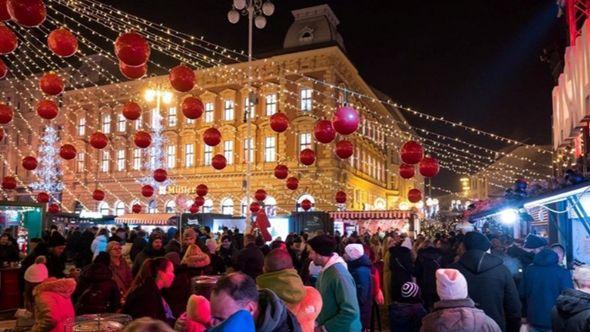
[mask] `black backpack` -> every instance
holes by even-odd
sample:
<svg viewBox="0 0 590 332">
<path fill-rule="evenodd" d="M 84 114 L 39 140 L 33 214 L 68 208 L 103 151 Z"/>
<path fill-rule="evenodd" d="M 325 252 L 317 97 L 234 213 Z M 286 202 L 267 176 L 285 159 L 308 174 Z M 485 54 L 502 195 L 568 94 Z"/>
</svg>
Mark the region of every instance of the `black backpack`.
<svg viewBox="0 0 590 332">
<path fill-rule="evenodd" d="M 82 293 L 78 299 L 75 309 L 77 315 L 103 313 L 107 312 L 109 301 L 109 294 L 105 294 L 102 289 L 93 285 L 88 288 Z"/>
</svg>

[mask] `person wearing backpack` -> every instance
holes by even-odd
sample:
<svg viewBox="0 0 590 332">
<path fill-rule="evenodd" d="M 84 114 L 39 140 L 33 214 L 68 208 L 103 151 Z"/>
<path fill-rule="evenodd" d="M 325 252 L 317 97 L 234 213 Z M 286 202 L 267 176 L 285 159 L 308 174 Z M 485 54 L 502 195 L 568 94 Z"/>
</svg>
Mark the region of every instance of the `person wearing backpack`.
<svg viewBox="0 0 590 332">
<path fill-rule="evenodd" d="M 117 285 L 113 278 L 112 273 L 109 267 L 110 263 L 110 258 L 109 254 L 105 252 L 101 252 L 97 256 L 92 264 L 83 269 L 80 276 L 79 282 L 73 297 L 76 303 L 75 308 L 77 314 L 115 313 L 120 306 L 120 293 Z"/>
<path fill-rule="evenodd" d="M 417 258 L 415 264 L 415 270 L 417 283 L 420 287 L 425 307 L 430 310 L 433 308 L 435 302 L 439 300 L 436 290 L 436 279 L 435 275 L 436 271 L 441 268 L 442 255 L 439 249 L 435 248 L 430 240 L 425 240 L 421 245 L 417 253 Z"/>
</svg>

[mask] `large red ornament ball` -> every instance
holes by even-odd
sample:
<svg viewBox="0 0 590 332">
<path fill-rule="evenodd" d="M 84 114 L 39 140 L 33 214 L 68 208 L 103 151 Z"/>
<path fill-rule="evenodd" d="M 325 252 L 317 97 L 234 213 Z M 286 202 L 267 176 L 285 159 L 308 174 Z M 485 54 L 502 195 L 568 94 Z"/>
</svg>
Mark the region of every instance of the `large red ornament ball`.
<svg viewBox="0 0 590 332">
<path fill-rule="evenodd" d="M 184 65 L 178 65 L 170 70 L 169 75 L 169 79 L 171 84 L 173 88 L 180 92 L 187 92 L 193 89 L 195 82 L 196 77 L 194 71 L 188 67 Z"/>
<path fill-rule="evenodd" d="M 9 13 L 7 9 L 7 0 L 0 0 L 0 21 L 6 21 L 10 19 L 11 18 Z"/>
<path fill-rule="evenodd" d="M 91 146 L 97 149 L 102 149 L 107 146 L 108 142 L 108 139 L 106 135 L 101 132 L 94 132 L 90 137 L 90 142 Z"/>
<path fill-rule="evenodd" d="M 50 195 L 45 192 L 41 192 L 37 194 L 37 198 L 36 199 L 38 203 L 45 203 L 49 202 Z"/>
<path fill-rule="evenodd" d="M 249 207 L 250 211 L 253 213 L 258 213 L 260 211 L 261 207 L 259 203 L 257 202 L 252 202 Z"/>
<path fill-rule="evenodd" d="M 205 143 L 209 146 L 214 146 L 218 145 L 221 141 L 221 134 L 219 130 L 215 128 L 211 127 L 213 128 L 208 128 L 203 134 L 203 138 Z"/>
<path fill-rule="evenodd" d="M 314 131 L 314 135 L 317 141 L 322 143 L 327 144 L 333 141 L 336 136 L 336 132 L 330 120 L 319 120 L 315 125 Z"/>
<path fill-rule="evenodd" d="M 119 35 L 115 41 L 115 53 L 119 60 L 129 66 L 140 66 L 144 64 L 148 61 L 150 54 L 150 46 L 144 37 L 138 33 L 134 32 L 127 32 Z"/>
<path fill-rule="evenodd" d="M 47 44 L 50 50 L 57 55 L 61 57 L 68 57 L 72 56 L 76 53 L 78 48 L 78 44 L 77 40 L 75 36 L 72 32 L 67 29 L 63 28 L 59 28 L 50 32 L 47 38 Z"/>
<path fill-rule="evenodd" d="M 151 135 L 148 133 L 144 131 L 139 131 L 134 134 L 134 142 L 137 147 L 142 148 L 147 148 L 151 143 Z"/>
<path fill-rule="evenodd" d="M 12 108 L 4 104 L 0 104 L 0 124 L 6 124 L 10 122 L 12 120 L 13 116 L 13 112 Z"/>
<path fill-rule="evenodd" d="M 286 114 L 281 112 L 272 115 L 269 120 L 271 129 L 278 133 L 281 133 L 288 129 L 289 124 L 289 120 Z"/>
<path fill-rule="evenodd" d="M 333 126 L 335 130 L 339 133 L 343 135 L 347 135 L 351 134 L 357 130 L 359 125 L 359 115 L 357 111 L 353 108 L 348 106 L 343 106 L 338 109 L 335 113 L 332 120 Z"/>
<path fill-rule="evenodd" d="M 413 177 L 415 174 L 415 170 L 413 165 L 402 163 L 399 167 L 399 173 L 401 177 L 405 179 L 409 179 Z"/>
<path fill-rule="evenodd" d="M 195 201 L 196 202 L 192 203 L 198 207 L 202 207 L 201 206 L 205 205 L 205 198 L 202 196 L 198 196 L 196 198 L 195 196 Z"/>
<path fill-rule="evenodd" d="M 139 104 L 135 103 L 136 102 L 129 101 L 124 104 L 122 112 L 124 117 L 129 120 L 137 120 L 141 115 L 142 110 Z"/>
<path fill-rule="evenodd" d="M 346 202 L 347 196 L 345 192 L 343 191 L 337 191 L 335 195 L 335 201 L 339 204 L 343 204 Z"/>
<path fill-rule="evenodd" d="M 266 199 L 267 195 L 266 191 L 263 189 L 258 189 L 255 193 L 255 199 L 258 201 L 264 201 Z"/>
<path fill-rule="evenodd" d="M 16 36 L 12 30 L 6 26 L 0 23 L 0 55 L 10 54 L 17 48 L 18 44 L 18 40 Z"/>
<path fill-rule="evenodd" d="M 73 145 L 69 144 L 65 144 L 60 147 L 59 155 L 66 160 L 70 160 L 75 158 L 77 154 L 77 150 L 76 149 Z"/>
<path fill-rule="evenodd" d="M 429 178 L 433 177 L 437 175 L 439 171 L 439 164 L 437 159 L 430 157 L 425 157 L 420 161 L 419 166 L 419 171 L 422 176 Z"/>
<path fill-rule="evenodd" d="M 39 83 L 40 88 L 45 94 L 53 96 L 61 94 L 64 90 L 64 83 L 61 77 L 53 72 L 45 74 L 40 78 Z"/>
<path fill-rule="evenodd" d="M 1 186 L 2 186 L 2 189 L 9 190 L 11 190 L 16 189 L 17 185 L 17 182 L 15 177 L 9 176 L 5 176 L 3 179 Z"/>
<path fill-rule="evenodd" d="M 95 190 L 94 190 L 92 195 L 93 199 L 97 201 L 101 201 L 104 200 L 105 196 L 105 195 L 104 191 L 97 189 Z"/>
<path fill-rule="evenodd" d="M 415 203 L 419 202 L 422 198 L 422 194 L 420 190 L 418 189 L 410 189 L 408 193 L 408 199 L 411 203 Z"/>
<path fill-rule="evenodd" d="M 216 154 L 212 159 L 212 161 L 211 163 L 214 169 L 215 168 L 217 170 L 221 170 L 225 168 L 227 163 L 227 161 L 224 155 L 220 154 Z"/>
<path fill-rule="evenodd" d="M 151 197 L 154 193 L 154 188 L 150 185 L 144 185 L 143 187 L 142 185 L 141 192 L 142 196 L 146 197 L 147 198 Z"/>
<path fill-rule="evenodd" d="M 59 108 L 58 110 L 58 106 L 54 101 L 47 99 L 45 99 L 38 102 L 36 107 L 37 111 L 37 114 L 42 118 L 49 120 L 54 119 L 58 114 Z"/>
<path fill-rule="evenodd" d="M 8 72 L 8 68 L 2 59 L 0 59 L 0 79 L 1 79 L 5 78 Z"/>
<path fill-rule="evenodd" d="M 308 166 L 313 164 L 315 161 L 315 153 L 313 150 L 309 149 L 305 149 L 300 152 L 300 159 L 301 163 Z"/>
<path fill-rule="evenodd" d="M 285 165 L 280 164 L 276 166 L 274 170 L 274 174 L 277 179 L 286 179 L 288 176 L 289 168 Z"/>
<path fill-rule="evenodd" d="M 142 206 L 139 204 L 134 204 L 132 207 L 132 212 L 135 213 L 140 213 L 142 209 Z"/>
<path fill-rule="evenodd" d="M 138 79 L 144 77 L 147 73 L 148 68 L 147 63 L 139 65 L 140 66 L 131 66 L 121 61 L 119 63 L 119 68 L 121 73 L 128 79 Z"/>
<path fill-rule="evenodd" d="M 352 156 L 354 152 L 354 147 L 353 143 L 347 140 L 343 140 L 338 142 L 337 141 L 335 151 L 337 156 L 342 159 L 346 159 Z"/>
<path fill-rule="evenodd" d="M 55 204 L 50 204 L 48 207 L 48 212 L 51 213 L 55 214 L 60 212 L 60 208 L 59 205 Z"/>
<path fill-rule="evenodd" d="M 304 199 L 300 204 L 301 208 L 305 211 L 307 211 L 311 209 L 312 205 L 313 205 L 311 201 L 307 199 Z"/>
<path fill-rule="evenodd" d="M 33 170 L 37 168 L 38 164 L 36 157 L 28 156 L 22 159 L 22 166 L 27 170 Z"/>
<path fill-rule="evenodd" d="M 184 116 L 189 119 L 196 119 L 200 117 L 203 113 L 204 109 L 204 105 L 200 99 L 195 97 L 189 96 L 182 101 L 181 105 L 181 109 Z"/>
<path fill-rule="evenodd" d="M 207 185 L 203 184 L 199 184 L 196 188 L 196 192 L 198 196 L 202 197 L 207 195 L 208 191 L 208 189 Z"/>
<path fill-rule="evenodd" d="M 295 177 L 289 177 L 286 182 L 286 184 L 287 188 L 291 190 L 295 190 L 297 189 L 299 184 L 299 180 Z"/>
<path fill-rule="evenodd" d="M 46 8 L 43 0 L 8 0 L 6 6 L 7 4 L 7 10 L 11 17 L 11 19 L 20 25 L 26 27 L 36 27 L 40 25 L 45 21 L 46 17 Z"/>
<path fill-rule="evenodd" d="M 198 213 L 199 209 L 199 206 L 198 206 L 194 204 L 192 204 L 189 209 L 189 212 L 192 214 L 194 214 Z"/>
<path fill-rule="evenodd" d="M 400 153 L 402 161 L 407 164 L 416 164 L 422 160 L 424 152 L 422 146 L 418 142 L 414 141 L 407 141 L 402 147 Z"/>
<path fill-rule="evenodd" d="M 164 169 L 160 169 L 162 168 L 154 170 L 153 175 L 154 180 L 158 182 L 162 182 L 166 181 L 167 177 L 167 171 Z"/>
</svg>

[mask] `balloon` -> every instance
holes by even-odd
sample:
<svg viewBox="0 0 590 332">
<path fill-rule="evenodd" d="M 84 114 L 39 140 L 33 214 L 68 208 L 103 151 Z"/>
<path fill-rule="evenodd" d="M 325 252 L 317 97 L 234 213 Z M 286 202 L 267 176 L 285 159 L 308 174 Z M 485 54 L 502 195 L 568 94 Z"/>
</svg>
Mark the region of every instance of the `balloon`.
<svg viewBox="0 0 590 332">
<path fill-rule="evenodd" d="M 270 122 L 271 129 L 275 131 L 276 132 L 281 133 L 285 131 L 288 128 L 289 124 L 289 120 L 286 114 L 281 112 L 272 115 L 269 120 Z"/>
<path fill-rule="evenodd" d="M 68 30 L 64 28 L 59 28 L 50 32 L 47 38 L 47 44 L 49 49 L 54 53 L 59 56 L 64 57 L 69 57 L 73 55 L 77 52 L 78 47 L 78 43 L 76 38 L 74 34 Z"/>
<path fill-rule="evenodd" d="M 154 188 L 150 185 L 143 185 L 141 189 L 141 193 L 144 197 L 148 198 L 152 196 L 154 193 Z"/>
<path fill-rule="evenodd" d="M 338 109 L 335 113 L 332 120 L 333 126 L 335 130 L 339 133 L 343 135 L 348 135 L 354 132 L 358 129 L 359 123 L 359 115 L 357 111 L 353 108 L 348 106 L 343 106 Z"/>
<path fill-rule="evenodd" d="M 317 140 L 322 143 L 327 144 L 333 141 L 336 136 L 336 132 L 330 120 L 319 120 L 315 125 L 314 131 L 314 135 Z"/>
<path fill-rule="evenodd" d="M 315 161 L 315 152 L 312 150 L 308 148 L 303 150 L 300 153 L 300 159 L 301 163 L 308 166 L 313 164 Z"/>
<path fill-rule="evenodd" d="M 131 66 L 120 61 L 119 64 L 119 68 L 121 73 L 128 79 L 137 79 L 141 78 L 147 74 L 147 64 L 148 63 L 137 66 Z"/>
<path fill-rule="evenodd" d="M 16 179 L 15 177 L 9 176 L 5 176 L 3 179 L 1 186 L 3 188 L 1 189 L 10 190 L 16 189 L 17 184 Z"/>
<path fill-rule="evenodd" d="M 304 199 L 300 204 L 301 208 L 305 211 L 307 211 L 311 209 L 312 205 L 311 201 L 307 200 L 309 199 Z"/>
<path fill-rule="evenodd" d="M 204 197 L 200 196 L 196 196 L 198 197 L 195 197 L 194 201 L 194 205 L 196 205 L 198 207 L 203 206 L 205 202 L 205 201 Z"/>
<path fill-rule="evenodd" d="M 43 0 L 8 0 L 6 6 L 12 20 L 22 26 L 27 27 L 36 27 L 40 25 L 45 21 L 46 17 L 46 8 Z"/>
<path fill-rule="evenodd" d="M 11 29 L 4 25 L 0 24 L 0 55 L 10 54 L 17 48 L 18 44 L 18 39 L 14 33 Z"/>
<path fill-rule="evenodd" d="M 151 143 L 151 135 L 148 133 L 144 131 L 139 131 L 134 134 L 134 142 L 137 147 L 142 148 L 147 148 Z"/>
<path fill-rule="evenodd" d="M 95 190 L 94 190 L 92 195 L 93 199 L 97 201 L 101 201 L 104 200 L 105 196 L 105 195 L 104 191 L 97 189 Z"/>
<path fill-rule="evenodd" d="M 409 179 L 413 177 L 415 174 L 415 170 L 413 165 L 402 163 L 399 167 L 399 173 L 401 177 L 405 179 Z"/>
<path fill-rule="evenodd" d="M 337 191 L 335 195 L 335 201 L 340 204 L 342 204 L 346 202 L 347 196 L 345 192 L 343 191 Z"/>
<path fill-rule="evenodd" d="M 142 209 L 142 206 L 139 204 L 134 204 L 132 207 L 132 212 L 135 213 L 140 213 Z"/>
<path fill-rule="evenodd" d="M 0 79 L 1 79 L 5 78 L 8 72 L 8 68 L 4 62 L 0 58 Z"/>
<path fill-rule="evenodd" d="M 0 102 L 0 124 L 6 124 L 10 122 L 12 120 L 13 116 L 13 112 L 12 108 L 4 104 L 1 104 Z"/>
<path fill-rule="evenodd" d="M 144 65 L 148 61 L 150 54 L 150 46 L 143 36 L 135 32 L 121 33 L 115 41 L 115 53 L 120 61 L 129 66 L 135 66 L 135 67 Z"/>
<path fill-rule="evenodd" d="M 49 120 L 54 119 L 58 114 L 58 106 L 54 101 L 47 99 L 45 99 L 38 102 L 36 107 L 37 111 L 37 114 L 42 118 Z"/>
<path fill-rule="evenodd" d="M 50 196 L 45 192 L 41 192 L 37 194 L 37 198 L 36 198 L 38 203 L 45 203 L 49 202 Z"/>
<path fill-rule="evenodd" d="M 208 128 L 203 134 L 203 138 L 205 143 L 209 146 L 214 146 L 218 145 L 221 141 L 221 134 L 218 129 L 214 128 Z"/>
<path fill-rule="evenodd" d="M 226 167 L 227 161 L 223 154 L 218 154 L 214 156 L 211 163 L 214 169 L 215 168 L 217 170 L 221 170 Z"/>
<path fill-rule="evenodd" d="M 410 189 L 408 193 L 408 199 L 411 203 L 415 203 L 419 202 L 422 198 L 422 194 L 420 190 L 418 189 Z"/>
<path fill-rule="evenodd" d="M 354 147 L 353 143 L 347 140 L 343 140 L 336 143 L 336 154 L 339 158 L 344 159 L 346 159 L 352 156 L 354 152 Z"/>
<path fill-rule="evenodd" d="M 60 147 L 60 149 L 59 153 L 62 158 L 66 160 L 70 160 L 75 158 L 77 154 L 77 150 L 76 149 L 73 145 L 69 144 L 65 144 Z"/>
<path fill-rule="evenodd" d="M 402 161 L 407 164 L 417 164 L 423 157 L 423 149 L 421 145 L 415 141 L 407 141 L 402 147 L 400 152 Z"/>
<path fill-rule="evenodd" d="M 252 202 L 249 208 L 252 213 L 257 213 L 261 208 L 260 204 L 257 202 Z"/>
<path fill-rule="evenodd" d="M 438 160 L 434 158 L 430 157 L 425 157 L 420 161 L 419 166 L 419 171 L 422 176 L 429 178 L 433 177 L 437 175 L 439 171 L 439 167 Z"/>
<path fill-rule="evenodd" d="M 199 209 L 199 206 L 198 206 L 194 204 L 192 204 L 189 209 L 189 212 L 192 214 L 194 214 L 198 213 Z"/>
<path fill-rule="evenodd" d="M 286 179 L 288 176 L 288 172 L 289 170 L 287 166 L 285 165 L 280 164 L 276 166 L 274 170 L 274 174 L 277 179 Z"/>
<path fill-rule="evenodd" d="M 187 92 L 193 89 L 195 82 L 195 74 L 193 70 L 184 65 L 178 65 L 170 70 L 169 75 L 169 79 L 171 84 L 173 88 L 180 92 Z"/>
<path fill-rule="evenodd" d="M 189 119 L 195 119 L 199 118 L 202 114 L 204 110 L 204 106 L 202 102 L 199 98 L 189 96 L 182 101 L 181 106 L 182 112 L 185 117 Z"/>
<path fill-rule="evenodd" d="M 102 149 L 107 146 L 108 142 L 106 135 L 101 132 L 95 132 L 90 136 L 90 140 L 89 141 L 91 145 L 92 146 L 97 149 Z"/>
<path fill-rule="evenodd" d="M 208 191 L 208 187 L 204 184 L 200 184 L 196 187 L 196 191 L 197 195 L 202 197 L 207 195 Z"/>
<path fill-rule="evenodd" d="M 264 201 L 266 199 L 267 195 L 266 191 L 263 189 L 258 189 L 255 193 L 255 199 L 258 201 Z"/>
<path fill-rule="evenodd" d="M 286 182 L 286 184 L 287 188 L 291 190 L 295 190 L 298 188 L 299 180 L 295 177 L 289 177 Z"/>
<path fill-rule="evenodd" d="M 167 171 L 164 169 L 159 168 L 159 169 L 154 170 L 153 175 L 154 180 L 158 182 L 162 182 L 166 181 L 167 177 Z"/>
<path fill-rule="evenodd" d="M 61 94 L 64 90 L 64 83 L 61 77 L 53 72 L 45 74 L 40 78 L 39 82 L 40 88 L 45 94 L 53 96 Z"/>
<path fill-rule="evenodd" d="M 48 212 L 51 213 L 55 214 L 60 212 L 60 208 L 59 205 L 55 204 L 50 204 L 48 207 Z"/>
<path fill-rule="evenodd" d="M 22 166 L 27 170 L 33 170 L 37 168 L 38 164 L 36 157 L 28 156 L 22 159 Z"/>
<path fill-rule="evenodd" d="M 137 120 L 141 115 L 142 110 L 139 104 L 135 103 L 136 102 L 129 101 L 124 104 L 122 112 L 124 117 L 129 120 Z"/>
<path fill-rule="evenodd" d="M 0 0 L 0 21 L 6 21 L 10 19 L 11 18 L 9 13 L 7 9 L 7 0 Z"/>
</svg>

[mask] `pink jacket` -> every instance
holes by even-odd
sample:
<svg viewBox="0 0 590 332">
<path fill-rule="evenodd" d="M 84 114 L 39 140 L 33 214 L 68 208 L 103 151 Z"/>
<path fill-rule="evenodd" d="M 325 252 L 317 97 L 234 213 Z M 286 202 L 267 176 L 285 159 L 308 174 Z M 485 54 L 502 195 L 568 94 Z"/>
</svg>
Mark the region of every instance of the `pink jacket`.
<svg viewBox="0 0 590 332">
<path fill-rule="evenodd" d="M 33 332 L 60 332 L 64 331 L 66 320 L 75 318 L 75 312 L 71 297 L 76 287 L 76 281 L 70 278 L 64 279 L 60 279 L 50 278 L 35 287 L 33 293 L 35 300 L 34 310 L 35 312 L 35 323 L 32 329 Z"/>
</svg>

